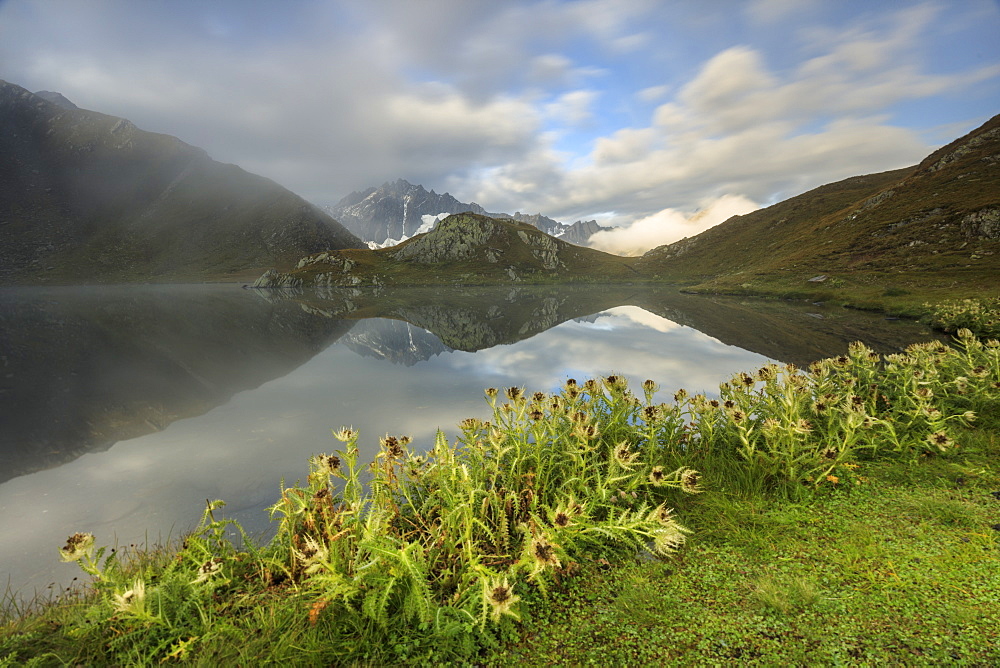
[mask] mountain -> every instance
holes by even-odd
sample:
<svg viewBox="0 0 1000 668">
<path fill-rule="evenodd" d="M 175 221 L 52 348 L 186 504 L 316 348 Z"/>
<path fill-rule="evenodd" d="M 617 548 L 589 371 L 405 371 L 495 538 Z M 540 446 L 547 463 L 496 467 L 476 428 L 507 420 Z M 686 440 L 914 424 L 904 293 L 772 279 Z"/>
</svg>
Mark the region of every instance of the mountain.
<svg viewBox="0 0 1000 668">
<path fill-rule="evenodd" d="M 641 277 L 633 267 L 634 260 L 571 244 L 548 235 L 528 224 L 470 213 L 461 213 L 444 218 L 432 231 L 418 235 L 395 246 L 373 250 L 334 250 L 301 258 L 295 270 L 284 274 L 271 269 L 258 279 L 254 287 L 268 287 L 388 285 L 523 283 L 540 283 L 558 281 L 628 281 Z"/>
<path fill-rule="evenodd" d="M 576 244 L 584 244 L 591 234 L 601 228 L 595 221 L 578 221 L 572 225 L 563 224 L 540 214 L 526 214 L 519 212 L 513 214 L 489 213 L 478 204 L 461 202 L 448 193 L 438 194 L 401 179 L 391 183 L 386 182 L 382 186 L 352 193 L 343 198 L 336 206 L 324 208 L 334 218 L 365 241 L 381 245 L 390 240 L 396 242 L 416 235 L 423 224 L 423 217 L 466 212 L 513 220 L 530 224 L 546 233 Z"/>
<path fill-rule="evenodd" d="M 820 187 L 793 198 L 743 216 L 736 216 L 694 237 L 651 250 L 636 262 L 636 268 L 656 279 L 694 283 L 697 290 L 741 292 L 832 298 L 847 290 L 868 300 L 910 293 L 973 296 L 985 293 L 997 295 L 1000 283 L 1000 116 L 996 116 L 979 128 L 935 152 L 914 167 L 852 178 Z"/>
<path fill-rule="evenodd" d="M 124 119 L 77 108 L 57 93 L 34 94 L 18 86 L 0 80 L 0 233 L 5 241 L 0 248 L 0 284 L 157 281 L 232 279 L 255 274 L 269 266 L 290 266 L 304 254 L 326 249 L 361 246 L 361 241 L 314 206 L 270 180 L 215 161 L 202 150 L 167 135 L 145 132 Z"/>
</svg>

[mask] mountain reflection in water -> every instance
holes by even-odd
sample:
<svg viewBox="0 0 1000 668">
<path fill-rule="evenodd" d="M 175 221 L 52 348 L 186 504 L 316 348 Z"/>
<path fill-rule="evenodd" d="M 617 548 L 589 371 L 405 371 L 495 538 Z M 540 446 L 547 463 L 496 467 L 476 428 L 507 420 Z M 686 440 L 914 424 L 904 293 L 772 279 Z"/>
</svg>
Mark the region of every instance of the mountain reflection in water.
<svg viewBox="0 0 1000 668">
<path fill-rule="evenodd" d="M 678 388 L 711 393 L 734 372 L 753 369 L 769 359 L 803 365 L 814 359 L 843 353 L 852 340 L 862 340 L 880 352 L 891 352 L 932 335 L 923 326 L 862 313 L 811 305 L 688 296 L 670 290 L 627 286 L 556 288 L 344 290 L 307 292 L 241 290 L 233 286 L 134 286 L 114 288 L 22 288 L 0 290 L 0 523 L 4 536 L 18 536 L 0 547 L 0 579 L 21 590 L 76 577 L 74 566 L 58 563 L 56 548 L 73 531 L 93 531 L 101 543 L 155 541 L 193 526 L 207 497 L 227 500 L 227 512 L 257 531 L 267 528 L 266 507 L 274 502 L 281 478 L 290 483 L 304 475 L 307 457 L 339 447 L 329 431 L 348 424 L 361 431 L 362 458 L 371 458 L 385 433 L 412 435 L 417 446 L 430 444 L 438 427 L 449 432 L 466 416 L 488 417 L 483 388 L 516 385 L 553 392 L 565 381 L 615 373 L 628 377 L 636 388 L 647 376 L 662 385 L 662 401 Z"/>
</svg>

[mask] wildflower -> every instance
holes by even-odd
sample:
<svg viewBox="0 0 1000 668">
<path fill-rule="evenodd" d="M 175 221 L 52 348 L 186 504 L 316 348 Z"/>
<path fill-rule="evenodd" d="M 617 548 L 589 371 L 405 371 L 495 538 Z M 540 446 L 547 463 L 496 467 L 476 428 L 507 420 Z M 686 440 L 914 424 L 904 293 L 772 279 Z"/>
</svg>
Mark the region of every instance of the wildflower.
<svg viewBox="0 0 1000 668">
<path fill-rule="evenodd" d="M 666 475 L 662 466 L 654 466 L 649 475 L 650 483 L 658 487 L 663 485 L 666 479 Z"/>
<path fill-rule="evenodd" d="M 512 401 L 517 401 L 522 395 L 522 390 L 517 387 L 510 387 L 505 390 L 505 395 Z"/>
<path fill-rule="evenodd" d="M 701 475 L 699 472 L 693 469 L 682 467 L 678 473 L 680 483 L 682 491 L 691 494 L 701 493 L 703 491 L 699 486 Z"/>
<path fill-rule="evenodd" d="M 592 379 L 588 379 L 584 384 L 585 391 L 592 395 L 596 394 L 598 389 L 598 385 L 596 381 Z"/>
<path fill-rule="evenodd" d="M 716 409 L 720 407 L 720 403 L 717 399 L 713 399 L 708 402 L 709 407 L 716 408 Z"/>
<path fill-rule="evenodd" d="M 546 397 L 545 393 L 539 392 L 535 392 L 532 396 L 532 400 L 536 403 L 541 403 L 545 401 Z"/>
<path fill-rule="evenodd" d="M 968 387 L 968 378 L 964 376 L 960 376 L 955 378 L 954 382 L 957 394 L 963 394 L 967 393 Z"/>
<path fill-rule="evenodd" d="M 386 437 L 380 439 L 380 442 L 383 448 L 383 452 L 380 453 L 380 456 L 384 456 L 390 459 L 396 459 L 405 454 L 400 440 L 395 437 L 386 435 Z"/>
<path fill-rule="evenodd" d="M 322 568 L 323 564 L 328 558 L 328 548 L 310 536 L 306 535 L 304 539 L 305 544 L 301 550 L 292 548 L 296 558 L 297 558 L 306 574 L 312 574 L 318 571 Z"/>
<path fill-rule="evenodd" d="M 324 473 L 328 475 L 332 475 L 340 469 L 341 463 L 339 458 L 334 455 L 321 454 L 314 457 L 311 461 L 312 466 L 317 473 Z"/>
<path fill-rule="evenodd" d="M 835 460 L 840 452 L 835 448 L 831 447 L 827 447 L 822 450 L 820 454 L 823 459 L 828 460 Z"/>
<path fill-rule="evenodd" d="M 626 469 L 631 469 L 634 461 L 638 456 L 638 452 L 633 452 L 627 442 L 621 442 L 616 446 L 613 454 L 619 465 Z"/>
<path fill-rule="evenodd" d="M 726 409 L 731 409 L 735 408 L 736 404 L 733 400 L 725 400 L 724 404 L 723 402 L 723 407 Z"/>
<path fill-rule="evenodd" d="M 746 415 L 743 411 L 736 409 L 729 412 L 730 417 L 734 423 L 738 425 L 742 423 L 746 420 Z"/>
<path fill-rule="evenodd" d="M 583 424 L 589 421 L 586 413 L 579 411 L 572 413 L 571 419 L 574 423 L 579 424 Z"/>
<path fill-rule="evenodd" d="M 351 440 L 355 437 L 355 432 L 353 428 L 347 427 L 342 427 L 339 431 L 333 432 L 334 437 L 339 440 L 343 442 L 347 442 Z"/>
<path fill-rule="evenodd" d="M 670 554 L 683 545 L 686 539 L 684 535 L 690 531 L 678 524 L 673 517 L 672 510 L 662 504 L 649 513 L 648 519 L 657 523 L 659 527 L 654 533 L 653 550 L 662 555 Z"/>
<path fill-rule="evenodd" d="M 564 407 L 563 400 L 558 396 L 554 396 L 551 398 L 550 409 L 553 413 L 559 412 Z"/>
<path fill-rule="evenodd" d="M 498 389 L 491 387 L 485 390 L 485 394 L 486 394 L 488 398 L 493 399 L 497 398 L 498 393 Z"/>
<path fill-rule="evenodd" d="M 745 372 L 741 372 L 736 378 L 740 383 L 746 387 L 753 387 L 756 381 L 753 376 Z"/>
<path fill-rule="evenodd" d="M 803 419 L 799 419 L 793 426 L 792 428 L 795 433 L 802 434 L 807 434 L 811 432 L 813 427 L 811 423 L 807 420 Z"/>
<path fill-rule="evenodd" d="M 464 431 L 475 431 L 480 429 L 483 427 L 483 423 L 480 419 L 472 417 L 474 418 L 467 418 L 463 420 L 459 423 L 459 427 Z"/>
<path fill-rule="evenodd" d="M 814 411 L 818 414 L 822 414 L 828 411 L 828 406 L 825 402 L 821 400 L 817 400 L 813 405 Z"/>
<path fill-rule="evenodd" d="M 141 578 L 137 578 L 133 583 L 133 588 L 122 593 L 114 592 L 112 604 L 116 611 L 124 613 L 141 614 L 145 611 L 145 586 L 144 582 Z"/>
<path fill-rule="evenodd" d="M 963 419 L 967 422 L 972 422 L 976 420 L 978 415 L 973 411 L 967 411 L 962 414 Z"/>
<path fill-rule="evenodd" d="M 570 378 L 566 381 L 565 385 L 567 388 L 571 388 L 571 387 L 575 388 L 577 386 L 577 382 L 574 378 Z"/>
<path fill-rule="evenodd" d="M 78 561 L 84 557 L 90 558 L 93 552 L 95 537 L 89 533 L 78 533 L 72 535 L 68 538 L 65 546 L 59 550 L 61 561 L 66 562 Z"/>
<path fill-rule="evenodd" d="M 519 620 L 519 617 L 512 607 L 521 599 L 514 592 L 506 576 L 502 578 L 493 579 L 489 582 L 484 581 L 484 597 L 491 607 L 491 614 L 494 622 L 499 622 L 502 615 L 507 614 Z"/>
<path fill-rule="evenodd" d="M 192 584 L 198 584 L 208 580 L 222 570 L 222 559 L 217 557 L 208 560 L 199 567 L 198 571 L 199 575 L 196 579 L 192 581 Z"/>
<path fill-rule="evenodd" d="M 529 413 L 529 417 L 534 421 L 540 421 L 544 418 L 544 414 L 541 410 L 533 410 Z"/>
<path fill-rule="evenodd" d="M 830 474 L 826 476 L 827 481 L 828 481 L 834 484 L 838 484 L 839 482 L 839 478 L 834 475 Z"/>
<path fill-rule="evenodd" d="M 679 403 L 684 401 L 688 397 L 688 393 L 686 389 L 681 388 L 676 392 L 674 393 L 673 397 L 675 401 Z"/>
<path fill-rule="evenodd" d="M 600 433 L 596 426 L 592 425 L 581 425 L 573 432 L 577 435 L 587 440 L 592 440 L 597 438 Z"/>
<path fill-rule="evenodd" d="M 647 406 L 643 408 L 643 418 L 648 423 L 654 423 L 658 421 L 662 418 L 662 409 L 658 406 Z"/>
<path fill-rule="evenodd" d="M 557 568 L 561 566 L 561 563 L 556 552 L 557 545 L 549 541 L 543 536 L 539 535 L 535 535 L 530 542 L 528 548 L 530 557 L 535 563 L 535 567 L 534 572 L 539 572 L 546 568 Z"/>
<path fill-rule="evenodd" d="M 972 369 L 970 373 L 975 377 L 985 377 L 987 374 L 987 370 L 985 366 L 979 365 Z"/>
<path fill-rule="evenodd" d="M 949 448 L 955 446 L 954 442 L 945 431 L 938 431 L 928 435 L 927 440 L 929 444 L 938 448 L 941 452 L 945 452 Z"/>
</svg>

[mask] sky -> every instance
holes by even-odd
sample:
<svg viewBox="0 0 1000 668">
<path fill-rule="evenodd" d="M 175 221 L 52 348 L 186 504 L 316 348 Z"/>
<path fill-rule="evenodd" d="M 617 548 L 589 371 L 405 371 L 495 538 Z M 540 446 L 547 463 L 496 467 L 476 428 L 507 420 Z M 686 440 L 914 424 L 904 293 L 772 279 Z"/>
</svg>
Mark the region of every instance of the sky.
<svg viewBox="0 0 1000 668">
<path fill-rule="evenodd" d="M 350 192 L 401 178 L 494 211 L 540 213 L 565 222 L 591 218 L 620 228 L 595 236 L 594 245 L 617 253 L 636 253 L 841 178 L 909 166 L 1000 112 L 1000 3 L 996 0 L 676 0 L 422 0 L 143 0 L 0 0 L 0 78 L 26 88 L 61 92 L 78 106 L 130 119 L 142 129 L 174 135 L 219 159 L 270 178 L 318 205 L 333 204 Z"/>
</svg>

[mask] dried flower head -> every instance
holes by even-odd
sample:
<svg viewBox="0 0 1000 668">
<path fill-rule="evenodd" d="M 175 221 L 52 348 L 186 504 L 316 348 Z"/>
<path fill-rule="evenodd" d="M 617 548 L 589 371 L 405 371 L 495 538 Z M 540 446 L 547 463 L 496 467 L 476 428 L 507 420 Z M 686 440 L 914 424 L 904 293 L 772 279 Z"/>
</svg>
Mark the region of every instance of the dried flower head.
<svg viewBox="0 0 1000 668">
<path fill-rule="evenodd" d="M 938 431 L 928 435 L 927 439 L 928 443 L 937 448 L 943 453 L 956 444 L 945 431 Z"/>
<path fill-rule="evenodd" d="M 484 597 L 491 609 L 491 615 L 494 622 L 498 622 L 503 615 L 510 615 L 519 620 L 519 617 L 512 607 L 521 599 L 513 593 L 513 589 L 509 583 L 508 578 L 504 577 L 484 581 Z"/>
<path fill-rule="evenodd" d="M 650 483 L 658 487 L 662 486 L 667 481 L 667 475 L 662 466 L 655 466 L 650 470 L 649 479 Z"/>
<path fill-rule="evenodd" d="M 347 442 L 351 440 L 356 437 L 356 432 L 350 427 L 343 427 L 338 431 L 333 432 L 334 437 L 339 440 L 343 442 Z"/>
<path fill-rule="evenodd" d="M 703 491 L 699 485 L 701 478 L 701 474 L 696 470 L 684 467 L 679 470 L 678 475 L 680 484 L 682 491 L 691 494 L 701 493 Z"/>
<path fill-rule="evenodd" d="M 673 397 L 675 401 L 679 403 L 684 401 L 688 397 L 688 393 L 686 389 L 680 388 L 674 393 Z"/>
<path fill-rule="evenodd" d="M 515 387 L 510 387 L 505 390 L 505 395 L 512 401 L 516 401 L 522 396 L 522 392 L 521 388 Z"/>
<path fill-rule="evenodd" d="M 321 454 L 313 457 L 311 461 L 312 468 L 315 472 L 328 475 L 332 475 L 340 469 L 341 463 L 339 458 L 334 455 Z"/>
<path fill-rule="evenodd" d="M 631 469 L 634 462 L 638 456 L 639 453 L 632 451 L 632 450 L 628 442 L 621 442 L 615 446 L 613 453 L 615 459 L 619 465 L 626 469 Z"/>
<path fill-rule="evenodd" d="M 66 562 L 78 561 L 84 557 L 92 557 L 95 538 L 92 534 L 78 532 L 68 537 L 65 547 L 59 549 L 61 561 Z"/>
<path fill-rule="evenodd" d="M 535 410 L 530 411 L 529 416 L 533 421 L 541 421 L 544 417 L 544 413 L 540 410 L 535 409 Z"/>
<path fill-rule="evenodd" d="M 535 563 L 535 571 L 537 572 L 545 568 L 557 568 L 561 566 L 561 563 L 556 552 L 557 545 L 549 541 L 543 535 L 534 535 L 528 546 L 530 557 Z"/>
</svg>

